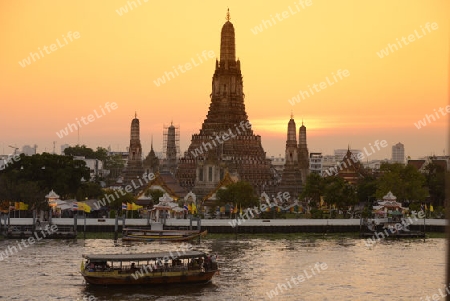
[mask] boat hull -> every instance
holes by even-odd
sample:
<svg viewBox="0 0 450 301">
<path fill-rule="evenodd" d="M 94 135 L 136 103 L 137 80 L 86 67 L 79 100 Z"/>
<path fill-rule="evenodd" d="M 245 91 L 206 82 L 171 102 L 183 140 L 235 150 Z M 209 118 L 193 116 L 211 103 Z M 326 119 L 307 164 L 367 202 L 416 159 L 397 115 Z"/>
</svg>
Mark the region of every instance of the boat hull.
<svg viewBox="0 0 450 301">
<path fill-rule="evenodd" d="M 94 285 L 152 285 L 179 284 L 208 283 L 217 271 L 209 271 L 207 272 L 192 272 L 175 275 L 172 273 L 159 272 L 161 273 L 144 274 L 144 276 L 137 277 L 130 274 L 116 277 L 114 276 L 104 276 L 106 275 L 99 276 L 83 274 L 83 276 L 87 283 Z"/>
</svg>

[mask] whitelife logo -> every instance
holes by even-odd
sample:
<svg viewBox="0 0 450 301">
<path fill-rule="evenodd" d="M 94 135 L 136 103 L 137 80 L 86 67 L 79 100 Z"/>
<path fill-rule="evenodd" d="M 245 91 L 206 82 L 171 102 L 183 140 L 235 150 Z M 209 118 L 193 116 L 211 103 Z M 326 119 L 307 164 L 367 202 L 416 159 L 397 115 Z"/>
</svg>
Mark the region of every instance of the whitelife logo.
<svg viewBox="0 0 450 301">
<path fill-rule="evenodd" d="M 387 47 L 377 52 L 377 54 L 380 58 L 384 58 L 384 57 L 389 55 L 389 54 L 399 50 L 399 46 L 401 48 L 403 48 L 403 46 L 406 46 L 415 41 L 416 41 L 416 38 L 419 39 L 425 36 L 433 30 L 437 30 L 439 28 L 437 23 L 435 22 L 432 23 L 428 22 L 425 25 L 426 31 L 421 25 L 420 27 L 423 35 L 419 35 L 421 34 L 417 30 L 414 30 L 414 34 L 410 34 L 407 38 L 403 36 L 400 40 L 396 37 L 397 44 L 393 43 L 395 44 L 388 43 Z"/>
<path fill-rule="evenodd" d="M 76 39 L 80 39 L 80 34 L 76 30 L 73 34 L 70 30 L 67 34 L 67 38 L 63 34 L 63 39 L 64 43 L 60 42 L 59 38 L 57 39 L 56 40 L 56 44 L 52 44 L 49 46 L 45 45 L 42 50 L 39 46 L 38 48 L 38 52 L 40 53 L 34 52 L 36 53 L 30 52 L 30 56 L 29 56 L 21 61 L 18 62 L 21 67 L 24 68 L 37 60 L 38 60 L 44 57 L 44 51 L 46 54 L 50 54 L 63 47 L 69 44 L 69 41 L 72 42 Z"/>
<path fill-rule="evenodd" d="M 208 51 L 204 50 L 201 56 L 197 53 L 198 62 L 195 58 L 191 58 L 190 62 L 188 62 L 183 65 L 179 64 L 177 67 L 173 66 L 172 65 L 173 71 L 166 71 L 162 77 L 160 77 L 153 81 L 156 86 L 160 88 L 161 85 L 166 83 L 166 79 L 168 81 L 177 77 L 181 75 L 178 71 L 178 70 L 183 74 L 192 69 L 192 67 L 196 67 L 203 63 L 203 62 L 208 60 L 210 58 L 214 58 L 215 54 L 213 50 Z"/>
<path fill-rule="evenodd" d="M 116 110 L 118 107 L 117 103 L 113 102 L 111 104 L 107 101 L 104 106 L 105 107 L 99 106 L 102 114 L 98 114 L 97 109 L 94 110 L 94 114 L 89 114 L 86 119 L 83 115 L 80 119 L 76 118 L 76 124 L 74 123 L 67 123 L 67 126 L 63 129 L 58 132 L 56 132 L 56 134 L 60 139 L 64 137 L 65 136 L 69 135 L 69 131 L 71 133 L 78 130 L 78 129 L 82 127 L 81 121 L 83 125 L 87 125 L 102 117 L 106 115 L 106 113 L 110 113 L 112 110 Z"/>
</svg>

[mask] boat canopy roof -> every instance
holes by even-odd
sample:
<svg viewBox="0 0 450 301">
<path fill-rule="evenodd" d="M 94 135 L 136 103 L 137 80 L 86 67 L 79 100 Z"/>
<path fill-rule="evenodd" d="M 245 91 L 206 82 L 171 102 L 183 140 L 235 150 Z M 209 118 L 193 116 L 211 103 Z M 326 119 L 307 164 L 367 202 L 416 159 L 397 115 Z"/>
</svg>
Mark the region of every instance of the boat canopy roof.
<svg viewBox="0 0 450 301">
<path fill-rule="evenodd" d="M 92 262 L 117 261 L 137 261 L 154 260 L 167 258 L 176 259 L 185 259 L 190 258 L 207 257 L 206 253 L 197 251 L 187 251 L 180 254 L 177 252 L 172 253 L 172 252 L 143 253 L 137 254 L 83 254 L 82 257 Z"/>
</svg>

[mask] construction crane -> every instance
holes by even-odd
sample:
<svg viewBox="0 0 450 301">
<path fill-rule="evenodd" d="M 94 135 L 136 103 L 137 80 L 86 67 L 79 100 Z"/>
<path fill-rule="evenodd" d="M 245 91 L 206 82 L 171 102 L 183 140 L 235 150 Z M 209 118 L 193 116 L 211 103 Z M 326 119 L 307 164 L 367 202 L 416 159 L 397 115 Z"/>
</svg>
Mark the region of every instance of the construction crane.
<svg viewBox="0 0 450 301">
<path fill-rule="evenodd" d="M 9 145 L 9 147 L 14 149 L 14 153 L 15 155 L 18 151 L 18 147 L 13 146 Z"/>
</svg>

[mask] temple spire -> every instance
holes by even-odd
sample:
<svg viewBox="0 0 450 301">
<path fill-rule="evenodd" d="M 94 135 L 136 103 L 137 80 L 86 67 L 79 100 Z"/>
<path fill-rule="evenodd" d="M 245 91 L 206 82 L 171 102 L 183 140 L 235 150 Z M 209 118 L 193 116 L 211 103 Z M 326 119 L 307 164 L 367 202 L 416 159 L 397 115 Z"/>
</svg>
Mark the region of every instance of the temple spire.
<svg viewBox="0 0 450 301">
<path fill-rule="evenodd" d="M 221 42 L 220 57 L 220 61 L 221 63 L 225 63 L 225 61 L 231 62 L 235 62 L 236 61 L 235 50 L 235 33 L 233 24 L 229 21 L 230 19 L 229 9 L 228 9 L 226 18 L 227 22 L 223 25 L 221 33 Z"/>
</svg>

